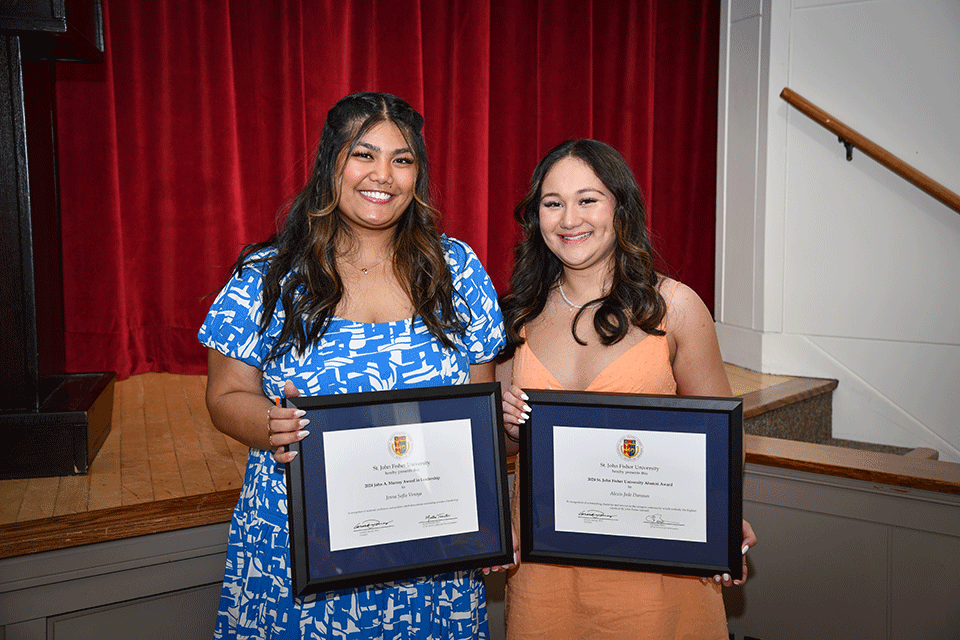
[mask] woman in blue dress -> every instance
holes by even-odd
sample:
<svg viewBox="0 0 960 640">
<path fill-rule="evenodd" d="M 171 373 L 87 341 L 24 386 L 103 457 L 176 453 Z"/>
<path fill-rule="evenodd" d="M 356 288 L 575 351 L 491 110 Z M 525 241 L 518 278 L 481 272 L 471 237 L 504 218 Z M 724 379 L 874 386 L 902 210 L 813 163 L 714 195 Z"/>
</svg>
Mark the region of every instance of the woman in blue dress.
<svg viewBox="0 0 960 640">
<path fill-rule="evenodd" d="M 216 428 L 250 447 L 243 488 L 231 525 L 226 567 L 216 631 L 217 638 L 329 638 L 436 639 L 487 638 L 488 632 L 482 572 L 464 571 L 299 597 L 292 594 L 284 465 L 297 455 L 286 447 L 308 436 L 308 423 L 296 409 L 275 406 L 275 399 L 286 396 L 332 394 L 493 381 L 493 360 L 505 341 L 495 290 L 477 257 L 466 244 L 439 234 L 430 201 L 422 116 L 402 100 L 389 94 L 363 93 L 344 97 L 328 112 L 311 178 L 291 204 L 281 234 L 244 250 L 230 280 L 215 300 L 198 336 L 208 350 L 207 404 Z"/>
</svg>

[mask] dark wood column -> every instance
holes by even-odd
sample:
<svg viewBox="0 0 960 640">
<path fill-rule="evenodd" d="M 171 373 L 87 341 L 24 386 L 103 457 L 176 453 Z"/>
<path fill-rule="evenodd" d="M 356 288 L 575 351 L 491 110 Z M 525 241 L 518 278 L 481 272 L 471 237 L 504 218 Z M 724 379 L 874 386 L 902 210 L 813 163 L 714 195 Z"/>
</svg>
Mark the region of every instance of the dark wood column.
<svg viewBox="0 0 960 640">
<path fill-rule="evenodd" d="M 101 62 L 104 54 L 100 0 L 22 0 L 0 6 L 0 189 L 0 433 L 4 443 L 0 450 L 0 478 L 53 476 L 85 473 L 110 430 L 115 372 L 65 374 L 62 254 L 58 174 L 55 75 L 55 61 Z"/>
</svg>

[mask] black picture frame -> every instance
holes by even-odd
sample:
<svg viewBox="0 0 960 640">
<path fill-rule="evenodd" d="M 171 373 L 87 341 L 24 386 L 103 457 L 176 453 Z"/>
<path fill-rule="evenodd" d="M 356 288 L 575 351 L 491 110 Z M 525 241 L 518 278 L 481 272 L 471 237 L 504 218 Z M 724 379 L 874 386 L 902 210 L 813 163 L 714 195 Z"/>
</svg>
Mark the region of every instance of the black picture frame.
<svg viewBox="0 0 960 640">
<path fill-rule="evenodd" d="M 507 564 L 513 559 L 505 451 L 501 437 L 503 421 L 500 386 L 497 382 L 372 392 L 289 398 L 283 404 L 305 410 L 310 436 L 289 448 L 299 453 L 286 469 L 292 579 L 294 595 L 299 596 L 444 573 L 452 571 Z M 426 535 L 422 538 L 350 549 L 331 550 L 331 535 L 328 499 L 331 491 L 358 492 L 364 487 L 327 487 L 323 433 L 439 422 L 465 419 L 470 421 L 470 447 L 472 451 L 478 526 L 477 531 L 451 535 Z M 443 454 L 464 456 L 465 449 L 461 448 Z"/>
<path fill-rule="evenodd" d="M 532 410 L 527 426 L 522 430 L 520 475 L 521 525 L 521 561 L 704 576 L 727 573 L 736 577 L 740 576 L 742 535 L 743 411 L 742 399 L 531 390 L 525 389 Z M 557 517 L 569 519 L 569 513 L 556 513 L 556 474 L 584 474 L 585 481 L 615 483 L 622 479 L 636 485 L 648 480 L 637 475 L 590 478 L 591 469 L 554 468 L 554 433 L 573 434 L 577 437 L 606 436 L 603 431 L 559 432 L 557 426 L 611 430 L 611 437 L 624 431 L 703 434 L 706 464 L 703 476 L 705 496 L 705 542 L 630 535 L 611 535 L 556 529 Z M 577 517 L 621 517 L 608 509 L 625 509 L 624 505 L 596 506 L 585 503 Z M 630 474 L 645 473 L 640 462 L 622 463 Z M 655 520 L 662 515 L 652 513 L 643 517 L 666 532 L 667 527 Z M 620 452 L 612 452 L 611 459 L 616 460 Z M 620 487 L 610 483 L 612 492 Z M 642 507 L 643 497 L 635 503 Z M 630 495 L 637 496 L 641 488 Z M 638 510 L 632 504 L 627 509 Z"/>
</svg>

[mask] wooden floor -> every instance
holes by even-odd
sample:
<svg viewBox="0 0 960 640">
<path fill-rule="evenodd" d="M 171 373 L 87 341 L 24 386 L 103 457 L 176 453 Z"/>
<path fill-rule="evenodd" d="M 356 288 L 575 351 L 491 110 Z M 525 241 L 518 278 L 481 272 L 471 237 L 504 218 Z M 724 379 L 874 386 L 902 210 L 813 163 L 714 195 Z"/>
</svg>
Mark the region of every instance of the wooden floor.
<svg viewBox="0 0 960 640">
<path fill-rule="evenodd" d="M 158 373 L 148 373 L 131 377 L 116 384 L 111 432 L 92 464 L 87 475 L 0 481 L 0 525 L 34 520 L 239 489 L 242 484 L 247 448 L 213 428 L 204 400 L 205 377 Z M 793 378 L 759 374 L 728 364 L 727 373 L 735 396 L 743 396 L 784 384 Z"/>
<path fill-rule="evenodd" d="M 204 401 L 205 377 L 157 373 L 147 373 L 116 383 L 111 431 L 86 475 L 0 481 L 0 524 L 39 519 L 241 488 L 247 448 L 213 428 Z"/>
<path fill-rule="evenodd" d="M 751 393 L 772 388 L 796 379 L 790 376 L 762 374 L 726 363 L 726 373 L 734 396 L 745 396 Z"/>
</svg>

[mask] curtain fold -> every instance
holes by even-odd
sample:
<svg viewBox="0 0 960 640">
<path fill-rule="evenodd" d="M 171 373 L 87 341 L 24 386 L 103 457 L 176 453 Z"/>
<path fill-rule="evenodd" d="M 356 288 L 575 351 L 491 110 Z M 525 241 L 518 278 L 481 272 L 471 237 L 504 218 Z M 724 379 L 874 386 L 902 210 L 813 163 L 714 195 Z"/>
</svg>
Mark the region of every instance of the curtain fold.
<svg viewBox="0 0 960 640">
<path fill-rule="evenodd" d="M 435 196 L 445 231 L 472 244 L 501 292 L 506 290 L 518 230 L 511 216 L 539 156 L 558 143 L 572 137 L 595 137 L 616 146 L 631 164 L 646 195 L 663 269 L 691 285 L 712 306 L 719 1 L 487 0 L 206 0 L 200 3 L 104 1 L 105 62 L 97 65 L 59 64 L 57 88 L 64 260 L 67 366 L 70 371 L 117 370 L 122 377 L 143 371 L 205 372 L 205 354 L 195 338 L 213 293 L 223 284 L 241 247 L 275 233 L 284 203 L 299 190 L 309 172 L 326 112 L 342 95 L 361 90 L 387 91 L 405 98 L 423 113 Z"/>
</svg>

